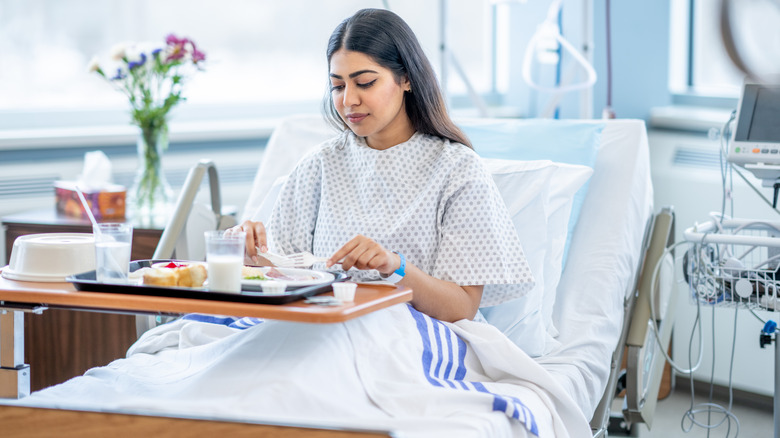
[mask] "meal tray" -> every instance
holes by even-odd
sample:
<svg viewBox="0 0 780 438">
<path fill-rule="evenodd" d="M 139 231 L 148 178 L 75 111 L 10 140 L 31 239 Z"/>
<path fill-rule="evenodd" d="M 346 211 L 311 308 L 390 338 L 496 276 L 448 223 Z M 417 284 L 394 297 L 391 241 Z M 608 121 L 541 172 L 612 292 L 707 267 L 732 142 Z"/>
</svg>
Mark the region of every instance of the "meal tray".
<svg viewBox="0 0 780 438">
<path fill-rule="evenodd" d="M 350 277 L 343 273 L 333 273 L 334 280 L 314 285 L 288 289 L 280 294 L 268 294 L 251 290 L 242 290 L 241 294 L 206 290 L 199 288 L 151 286 L 138 284 L 116 284 L 97 282 L 95 270 L 66 277 L 66 280 L 72 283 L 77 290 L 83 291 L 169 297 L 264 304 L 284 304 L 331 291 L 333 283 L 347 280 Z M 144 267 L 150 267 L 153 263 L 168 262 L 173 260 L 137 260 L 130 263 L 129 271 L 133 272 Z"/>
</svg>

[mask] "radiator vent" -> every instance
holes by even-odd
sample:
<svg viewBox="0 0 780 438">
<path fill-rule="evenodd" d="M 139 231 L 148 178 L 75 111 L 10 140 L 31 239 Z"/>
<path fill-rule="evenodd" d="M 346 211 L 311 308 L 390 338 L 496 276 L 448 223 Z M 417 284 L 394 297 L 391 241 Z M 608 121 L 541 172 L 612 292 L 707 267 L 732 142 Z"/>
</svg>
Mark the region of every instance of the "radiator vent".
<svg viewBox="0 0 780 438">
<path fill-rule="evenodd" d="M 703 150 L 705 149 L 682 146 L 675 147 L 673 162 L 676 165 L 693 166 L 707 168 L 720 168 L 721 164 L 720 155 L 720 151 Z"/>
<path fill-rule="evenodd" d="M 245 166 L 231 166 L 219 167 L 217 170 L 220 186 L 229 184 L 246 183 L 252 183 L 258 168 L 257 165 Z M 183 185 L 190 170 L 191 169 L 172 169 L 166 170 L 165 175 L 170 185 L 175 188 L 179 188 Z M 121 172 L 114 175 L 114 179 L 116 183 L 129 187 L 131 186 L 135 177 L 135 172 Z M 208 183 L 208 177 L 204 177 L 202 185 Z"/>
<path fill-rule="evenodd" d="M 56 180 L 61 179 L 60 175 L 51 174 L 49 175 L 24 178 L 19 177 L 0 179 L 0 199 L 17 199 L 26 197 L 51 196 L 54 192 L 53 185 Z M 217 169 L 220 186 L 232 184 L 251 184 L 257 171 L 257 165 L 229 166 Z M 172 169 L 166 171 L 166 177 L 173 188 L 180 188 L 186 179 L 189 169 Z M 131 187 L 136 172 L 119 172 L 114 175 L 114 181 L 118 184 Z M 208 177 L 203 180 L 202 185 L 208 185 Z"/>
<path fill-rule="evenodd" d="M 50 175 L 25 178 L 0 179 L 0 198 L 10 198 L 31 197 L 43 195 L 51 195 L 53 192 L 53 182 L 60 178 L 59 175 Z"/>
</svg>

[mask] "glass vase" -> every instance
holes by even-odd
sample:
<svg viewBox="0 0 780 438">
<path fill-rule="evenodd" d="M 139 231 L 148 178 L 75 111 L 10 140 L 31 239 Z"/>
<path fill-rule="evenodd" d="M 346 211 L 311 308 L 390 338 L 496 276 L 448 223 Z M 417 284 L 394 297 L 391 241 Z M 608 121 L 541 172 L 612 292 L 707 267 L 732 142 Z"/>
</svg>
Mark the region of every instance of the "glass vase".
<svg viewBox="0 0 780 438">
<path fill-rule="evenodd" d="M 162 163 L 163 154 L 168 145 L 168 126 L 162 123 L 159 127 L 140 128 L 137 143 L 138 162 L 139 166 L 133 184 L 128 193 L 127 205 L 130 211 L 130 215 L 134 223 L 141 226 L 164 226 L 167 221 L 170 212 L 173 199 L 173 192 L 165 176 Z"/>
</svg>

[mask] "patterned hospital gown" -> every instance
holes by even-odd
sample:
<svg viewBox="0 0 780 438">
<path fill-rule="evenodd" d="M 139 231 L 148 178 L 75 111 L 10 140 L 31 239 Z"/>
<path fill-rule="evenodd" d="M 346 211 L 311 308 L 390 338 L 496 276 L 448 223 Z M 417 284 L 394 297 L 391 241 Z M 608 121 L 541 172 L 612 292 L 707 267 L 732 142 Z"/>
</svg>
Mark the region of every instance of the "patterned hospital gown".
<svg viewBox="0 0 780 438">
<path fill-rule="evenodd" d="M 376 150 L 367 146 L 364 139 L 348 131 L 321 145 L 302 159 L 289 177 L 280 194 L 268 225 L 270 245 L 283 254 L 306 250 L 321 256 L 329 256 L 358 234 L 371 238 L 387 249 L 403 253 L 408 261 L 433 277 L 463 285 L 510 284 L 515 286 L 485 290 L 480 306 L 490 306 L 522 296 L 533 286 L 533 278 L 505 206 L 491 176 L 472 149 L 437 137 L 416 133 L 407 141 L 385 150 Z M 352 271 L 349 275 L 360 280 L 379 278 L 376 271 Z"/>
</svg>

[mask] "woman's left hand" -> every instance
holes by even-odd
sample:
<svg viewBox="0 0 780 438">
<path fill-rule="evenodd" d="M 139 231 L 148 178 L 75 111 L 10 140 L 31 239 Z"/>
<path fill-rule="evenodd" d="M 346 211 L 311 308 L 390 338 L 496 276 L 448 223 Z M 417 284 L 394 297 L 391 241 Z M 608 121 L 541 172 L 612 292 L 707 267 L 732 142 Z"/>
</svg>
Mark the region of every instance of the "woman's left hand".
<svg viewBox="0 0 780 438">
<path fill-rule="evenodd" d="M 328 268 L 340 262 L 345 271 L 353 267 L 357 269 L 364 270 L 374 269 L 387 276 L 400 267 L 400 257 L 396 254 L 387 250 L 379 244 L 371 239 L 361 235 L 357 235 L 332 255 L 326 264 Z"/>
</svg>

